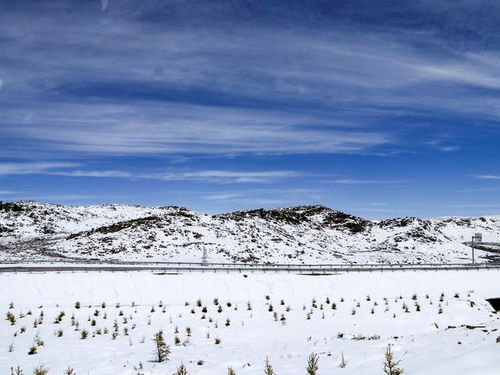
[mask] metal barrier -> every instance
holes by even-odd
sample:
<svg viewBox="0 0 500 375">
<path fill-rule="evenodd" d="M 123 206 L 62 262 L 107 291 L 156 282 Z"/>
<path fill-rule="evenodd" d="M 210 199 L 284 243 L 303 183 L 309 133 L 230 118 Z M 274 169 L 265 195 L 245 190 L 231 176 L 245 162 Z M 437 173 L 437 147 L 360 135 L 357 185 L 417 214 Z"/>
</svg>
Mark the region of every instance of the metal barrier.
<svg viewBox="0 0 500 375">
<path fill-rule="evenodd" d="M 37 262 L 29 264 L 0 264 L 0 273 L 7 272 L 113 272 L 149 271 L 154 272 L 169 273 L 192 272 L 281 272 L 307 274 L 329 274 L 343 272 L 403 271 L 432 271 L 447 270 L 451 271 L 466 270 L 500 270 L 500 263 L 467 264 L 448 264 L 444 263 L 438 264 L 326 264 L 308 265 L 278 264 L 267 265 L 261 264 L 243 264 L 210 263 L 206 265 L 199 263 L 188 263 L 182 262 L 170 263 L 152 262 L 134 263 L 130 262 L 116 263 L 68 263 L 64 264 L 58 263 Z"/>
</svg>

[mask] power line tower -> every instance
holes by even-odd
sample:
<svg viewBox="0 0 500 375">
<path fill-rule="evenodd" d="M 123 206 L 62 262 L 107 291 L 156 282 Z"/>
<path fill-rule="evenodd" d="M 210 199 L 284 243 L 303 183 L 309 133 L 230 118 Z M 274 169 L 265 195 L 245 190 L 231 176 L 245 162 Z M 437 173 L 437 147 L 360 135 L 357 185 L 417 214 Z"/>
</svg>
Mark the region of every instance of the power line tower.
<svg viewBox="0 0 500 375">
<path fill-rule="evenodd" d="M 207 266 L 208 264 L 208 257 L 206 248 L 204 246 L 202 254 L 202 259 L 201 263 L 203 266 Z"/>
</svg>

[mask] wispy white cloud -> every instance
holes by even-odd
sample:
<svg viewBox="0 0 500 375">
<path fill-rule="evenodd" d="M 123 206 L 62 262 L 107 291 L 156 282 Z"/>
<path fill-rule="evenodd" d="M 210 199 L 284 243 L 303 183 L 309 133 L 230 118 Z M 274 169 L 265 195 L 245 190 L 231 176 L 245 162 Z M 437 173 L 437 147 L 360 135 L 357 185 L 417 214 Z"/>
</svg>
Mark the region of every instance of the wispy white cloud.
<svg viewBox="0 0 500 375">
<path fill-rule="evenodd" d="M 72 177 L 111 178 L 146 179 L 153 179 L 167 181 L 198 181 L 222 183 L 268 183 L 280 180 L 306 176 L 307 174 L 299 171 L 285 170 L 244 171 L 228 170 L 194 170 L 155 172 L 148 173 L 143 171 L 134 173 L 129 171 L 121 170 L 84 170 L 82 169 L 74 170 L 73 167 L 80 167 L 81 164 L 66 162 L 42 162 L 38 163 L 0 163 L 0 175 L 15 175 L 42 174 Z"/>
<path fill-rule="evenodd" d="M 473 176 L 479 179 L 488 180 L 500 180 L 500 175 L 488 174 L 484 174 L 486 175 L 479 175 Z"/>
<path fill-rule="evenodd" d="M 397 180 L 387 180 L 367 179 L 337 179 L 333 180 L 328 180 L 323 182 L 334 184 L 358 185 L 379 184 L 399 184 L 404 183 L 409 181 Z"/>
<path fill-rule="evenodd" d="M 204 200 L 216 202 L 222 204 L 236 205 L 238 207 L 250 207 L 248 208 L 263 207 L 288 206 L 292 205 L 313 203 L 319 201 L 324 197 L 321 191 L 315 189 L 301 188 L 290 188 L 276 189 L 271 188 L 269 189 L 249 189 L 234 191 L 215 192 L 209 193 L 203 196 Z"/>
<path fill-rule="evenodd" d="M 493 191 L 500 191 L 500 187 L 485 187 L 481 188 L 474 188 L 458 190 L 461 192 L 470 193 L 484 192 Z"/>
<path fill-rule="evenodd" d="M 80 166 L 76 163 L 66 162 L 35 162 L 27 163 L 9 162 L 5 162 L 0 164 L 0 175 L 11 175 L 34 174 L 42 174 L 51 173 L 55 170 L 66 168 L 70 168 Z"/>
<path fill-rule="evenodd" d="M 472 203 L 474 204 L 463 204 L 449 205 L 446 207 L 452 208 L 471 209 L 481 209 L 496 208 L 500 207 L 500 203 L 476 203 L 478 204 Z"/>
<path fill-rule="evenodd" d="M 78 153 L 127 155 L 168 154 L 227 154 L 250 153 L 356 153 L 393 142 L 393 136 L 388 132 L 346 127 L 334 120 L 317 118 L 307 114 L 280 113 L 275 111 L 204 107 L 176 104 L 141 103 L 114 105 L 94 103 L 90 105 L 81 104 L 49 105 L 43 108 L 36 109 L 36 115 L 25 119 L 21 109 L 7 110 L 3 118 L 19 125 L 14 127 L 2 127 L 5 135 L 39 140 L 26 155 L 49 145 L 60 152 L 72 155 Z M 304 126 L 308 124 L 317 124 L 314 128 Z M 68 113 L 72 114 L 70 121 L 67 117 Z M 40 122 L 48 125 L 39 126 Z"/>
<path fill-rule="evenodd" d="M 265 197 L 279 197 L 277 196 L 292 198 L 299 198 L 308 197 L 317 198 L 321 196 L 321 192 L 317 189 L 303 188 L 284 188 L 280 189 L 276 188 L 266 188 L 264 189 L 249 189 L 233 191 L 214 192 L 204 195 L 204 198 L 208 200 L 222 200 L 220 201 L 233 200 L 248 197 L 258 197 L 256 196 Z"/>
<path fill-rule="evenodd" d="M 488 52 L 476 53 L 462 52 L 431 54 L 428 48 L 417 48 L 414 40 L 423 41 L 419 34 L 406 33 L 398 36 L 383 32 L 366 34 L 338 30 L 302 32 L 271 28 L 250 29 L 242 26 L 229 36 L 214 28 L 211 32 L 150 27 L 136 21 L 120 19 L 99 23 L 77 20 L 78 27 L 69 29 L 60 24 L 48 25 L 42 20 L 26 23 L 27 30 L 18 28 L 19 22 L 5 16 L 0 19 L 0 31 L 13 38 L 4 51 L 16 61 L 3 68 L 9 80 L 9 97 L 12 103 L 3 110 L 4 125 L 0 129 L 11 136 L 32 140 L 32 152 L 49 149 L 53 152 L 114 154 L 245 153 L 360 153 L 387 146 L 400 146 L 397 128 L 376 127 L 380 119 L 407 114 L 424 114 L 435 111 L 492 119 L 500 118 L 496 98 L 487 93 L 471 96 L 464 86 L 488 88 L 500 88 L 498 56 Z M 41 104 L 36 101 L 16 101 L 17 95 L 39 98 L 43 88 L 62 100 Z M 206 93 L 209 103 L 199 103 L 184 92 L 201 89 Z M 457 86 L 453 98 L 443 94 L 449 84 Z M 447 152 L 459 150 L 459 145 L 442 145 L 438 149 Z M 76 45 L 81 46 L 70 53 L 60 53 Z M 300 116 L 290 111 L 296 104 L 300 110 Z M 40 48 L 47 40 L 52 40 L 50 48 Z M 209 102 L 232 96 L 232 101 Z M 179 96 L 167 95 L 171 90 L 178 90 Z M 83 81 L 81 77 L 92 77 L 92 82 Z M 38 66 L 27 72 L 25 66 Z"/>
<path fill-rule="evenodd" d="M 304 176 L 306 174 L 295 171 L 277 171 L 275 170 L 255 172 L 251 171 L 235 171 L 213 170 L 208 170 L 206 171 L 179 172 L 151 175 L 150 176 L 154 178 L 159 178 L 165 180 L 190 180 L 213 181 L 217 182 L 240 183 L 246 182 L 255 183 L 265 183 L 288 178 L 295 178 Z"/>
<path fill-rule="evenodd" d="M 100 0 L 101 2 L 101 6 L 103 11 L 106 11 L 109 5 L 110 0 Z"/>
<path fill-rule="evenodd" d="M 50 174 L 57 175 L 75 177 L 84 177 L 107 178 L 129 178 L 133 177 L 133 174 L 127 171 L 111 170 L 88 170 L 90 171 L 82 170 L 73 170 L 71 171 L 51 171 Z"/>
</svg>

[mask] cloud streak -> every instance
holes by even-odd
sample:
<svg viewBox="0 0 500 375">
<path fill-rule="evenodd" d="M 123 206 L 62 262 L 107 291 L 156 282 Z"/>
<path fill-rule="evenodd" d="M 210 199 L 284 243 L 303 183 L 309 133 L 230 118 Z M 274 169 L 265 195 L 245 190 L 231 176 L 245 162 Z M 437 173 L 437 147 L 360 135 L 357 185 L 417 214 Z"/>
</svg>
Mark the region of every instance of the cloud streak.
<svg viewBox="0 0 500 375">
<path fill-rule="evenodd" d="M 500 180 L 500 175 L 486 174 L 484 175 L 476 175 L 475 177 L 479 179 L 486 180 Z"/>
<path fill-rule="evenodd" d="M 347 179 L 342 179 L 328 180 L 324 182 L 333 184 L 350 185 L 362 185 L 383 184 L 400 184 L 409 181 L 397 180 L 387 180 L 365 179 L 349 179 L 345 178 Z"/>
<path fill-rule="evenodd" d="M 128 155 L 258 153 L 367 153 L 378 149 L 403 147 L 399 129 L 383 127 L 380 123 L 396 115 L 426 115 L 430 112 L 495 119 L 500 118 L 495 96 L 488 90 L 500 88 L 498 56 L 492 51 L 448 51 L 442 41 L 430 35 L 426 45 L 417 47 L 422 35 L 409 31 L 395 38 L 393 30 L 367 33 L 343 29 L 289 29 L 262 25 L 258 29 L 244 24 L 229 35 L 223 30 L 203 24 L 200 30 L 170 27 L 131 16 L 135 9 L 124 9 L 125 17 L 98 19 L 74 16 L 75 28 L 41 18 L 27 23 L 22 30 L 17 26 L 26 14 L 15 18 L 0 15 L 0 31 L 10 37 L 6 46 L 4 70 L 9 83 L 8 95 L 3 97 L 1 131 L 16 142 L 29 142 L 32 151 L 74 154 Z M 457 151 L 460 145 L 442 145 L 437 148 L 444 152 Z M 454 98 L 447 96 L 450 85 L 454 88 Z M 471 97 L 471 90 L 486 90 Z M 27 71 L 26 66 L 38 66 Z"/>
<path fill-rule="evenodd" d="M 77 167 L 80 164 L 68 162 L 40 162 L 24 163 L 6 162 L 4 163 L 0 163 L 0 176 L 5 175 L 14 175 L 37 174 L 47 174 L 52 173 L 57 169 Z"/>
<path fill-rule="evenodd" d="M 283 170 L 246 171 L 228 170 L 200 170 L 155 172 L 133 172 L 122 170 L 85 170 L 79 169 L 77 170 L 71 169 L 82 165 L 76 163 L 66 162 L 41 162 L 39 163 L 0 163 L 0 176 L 41 174 L 71 177 L 112 178 L 141 179 L 150 179 L 166 181 L 200 181 L 218 183 L 270 183 L 285 179 L 297 178 L 307 176 L 307 174 L 299 171 Z"/>
</svg>

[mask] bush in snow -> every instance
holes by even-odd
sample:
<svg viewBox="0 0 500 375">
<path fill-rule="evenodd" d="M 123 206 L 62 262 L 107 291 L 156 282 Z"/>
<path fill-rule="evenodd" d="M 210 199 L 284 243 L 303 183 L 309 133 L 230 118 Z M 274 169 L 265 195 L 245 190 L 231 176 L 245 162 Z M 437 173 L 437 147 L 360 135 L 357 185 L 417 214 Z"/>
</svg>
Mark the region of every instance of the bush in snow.
<svg viewBox="0 0 500 375">
<path fill-rule="evenodd" d="M 229 367 L 227 373 L 227 375 L 236 375 L 236 373 L 232 367 Z"/>
<path fill-rule="evenodd" d="M 398 367 L 400 362 L 395 360 L 390 345 L 388 345 L 385 355 L 385 360 L 383 369 L 385 374 L 388 375 L 400 375 L 404 374 L 402 369 Z"/>
<path fill-rule="evenodd" d="M 43 367 L 45 366 L 41 365 L 40 366 L 35 368 L 33 372 L 33 375 L 46 375 L 48 374 L 48 370 Z"/>
<path fill-rule="evenodd" d="M 177 369 L 175 375 L 188 375 L 188 373 L 186 368 L 182 363 Z"/>
<path fill-rule="evenodd" d="M 339 365 L 340 368 L 344 368 L 346 367 L 348 362 L 346 358 L 345 358 L 343 353 L 341 353 L 341 359 Z"/>
<path fill-rule="evenodd" d="M 21 369 L 18 365 L 16 369 L 15 367 L 15 369 L 11 367 L 10 374 L 11 375 L 24 375 L 24 373 L 22 369 Z"/>
<path fill-rule="evenodd" d="M 28 351 L 28 355 L 32 355 L 37 354 L 37 347 L 34 345 L 30 347 Z"/>
<path fill-rule="evenodd" d="M 267 375 L 276 375 L 272 366 L 268 358 L 266 358 L 264 370 L 264 374 Z"/>
<path fill-rule="evenodd" d="M 12 324 L 10 325 L 15 325 L 16 323 L 16 318 L 14 314 L 9 311 L 8 311 L 6 315 L 6 320 L 7 320 Z"/>
<path fill-rule="evenodd" d="M 318 362 L 319 358 L 316 354 L 312 353 L 308 358 L 307 368 L 306 366 L 307 375 L 316 375 L 318 370 Z"/>
<path fill-rule="evenodd" d="M 155 350 L 156 358 L 157 362 L 163 362 L 167 360 L 168 360 L 168 356 L 170 353 L 170 348 L 165 342 L 163 335 L 163 331 L 161 330 L 156 333 L 155 334 L 153 339 L 155 343 Z"/>
</svg>

